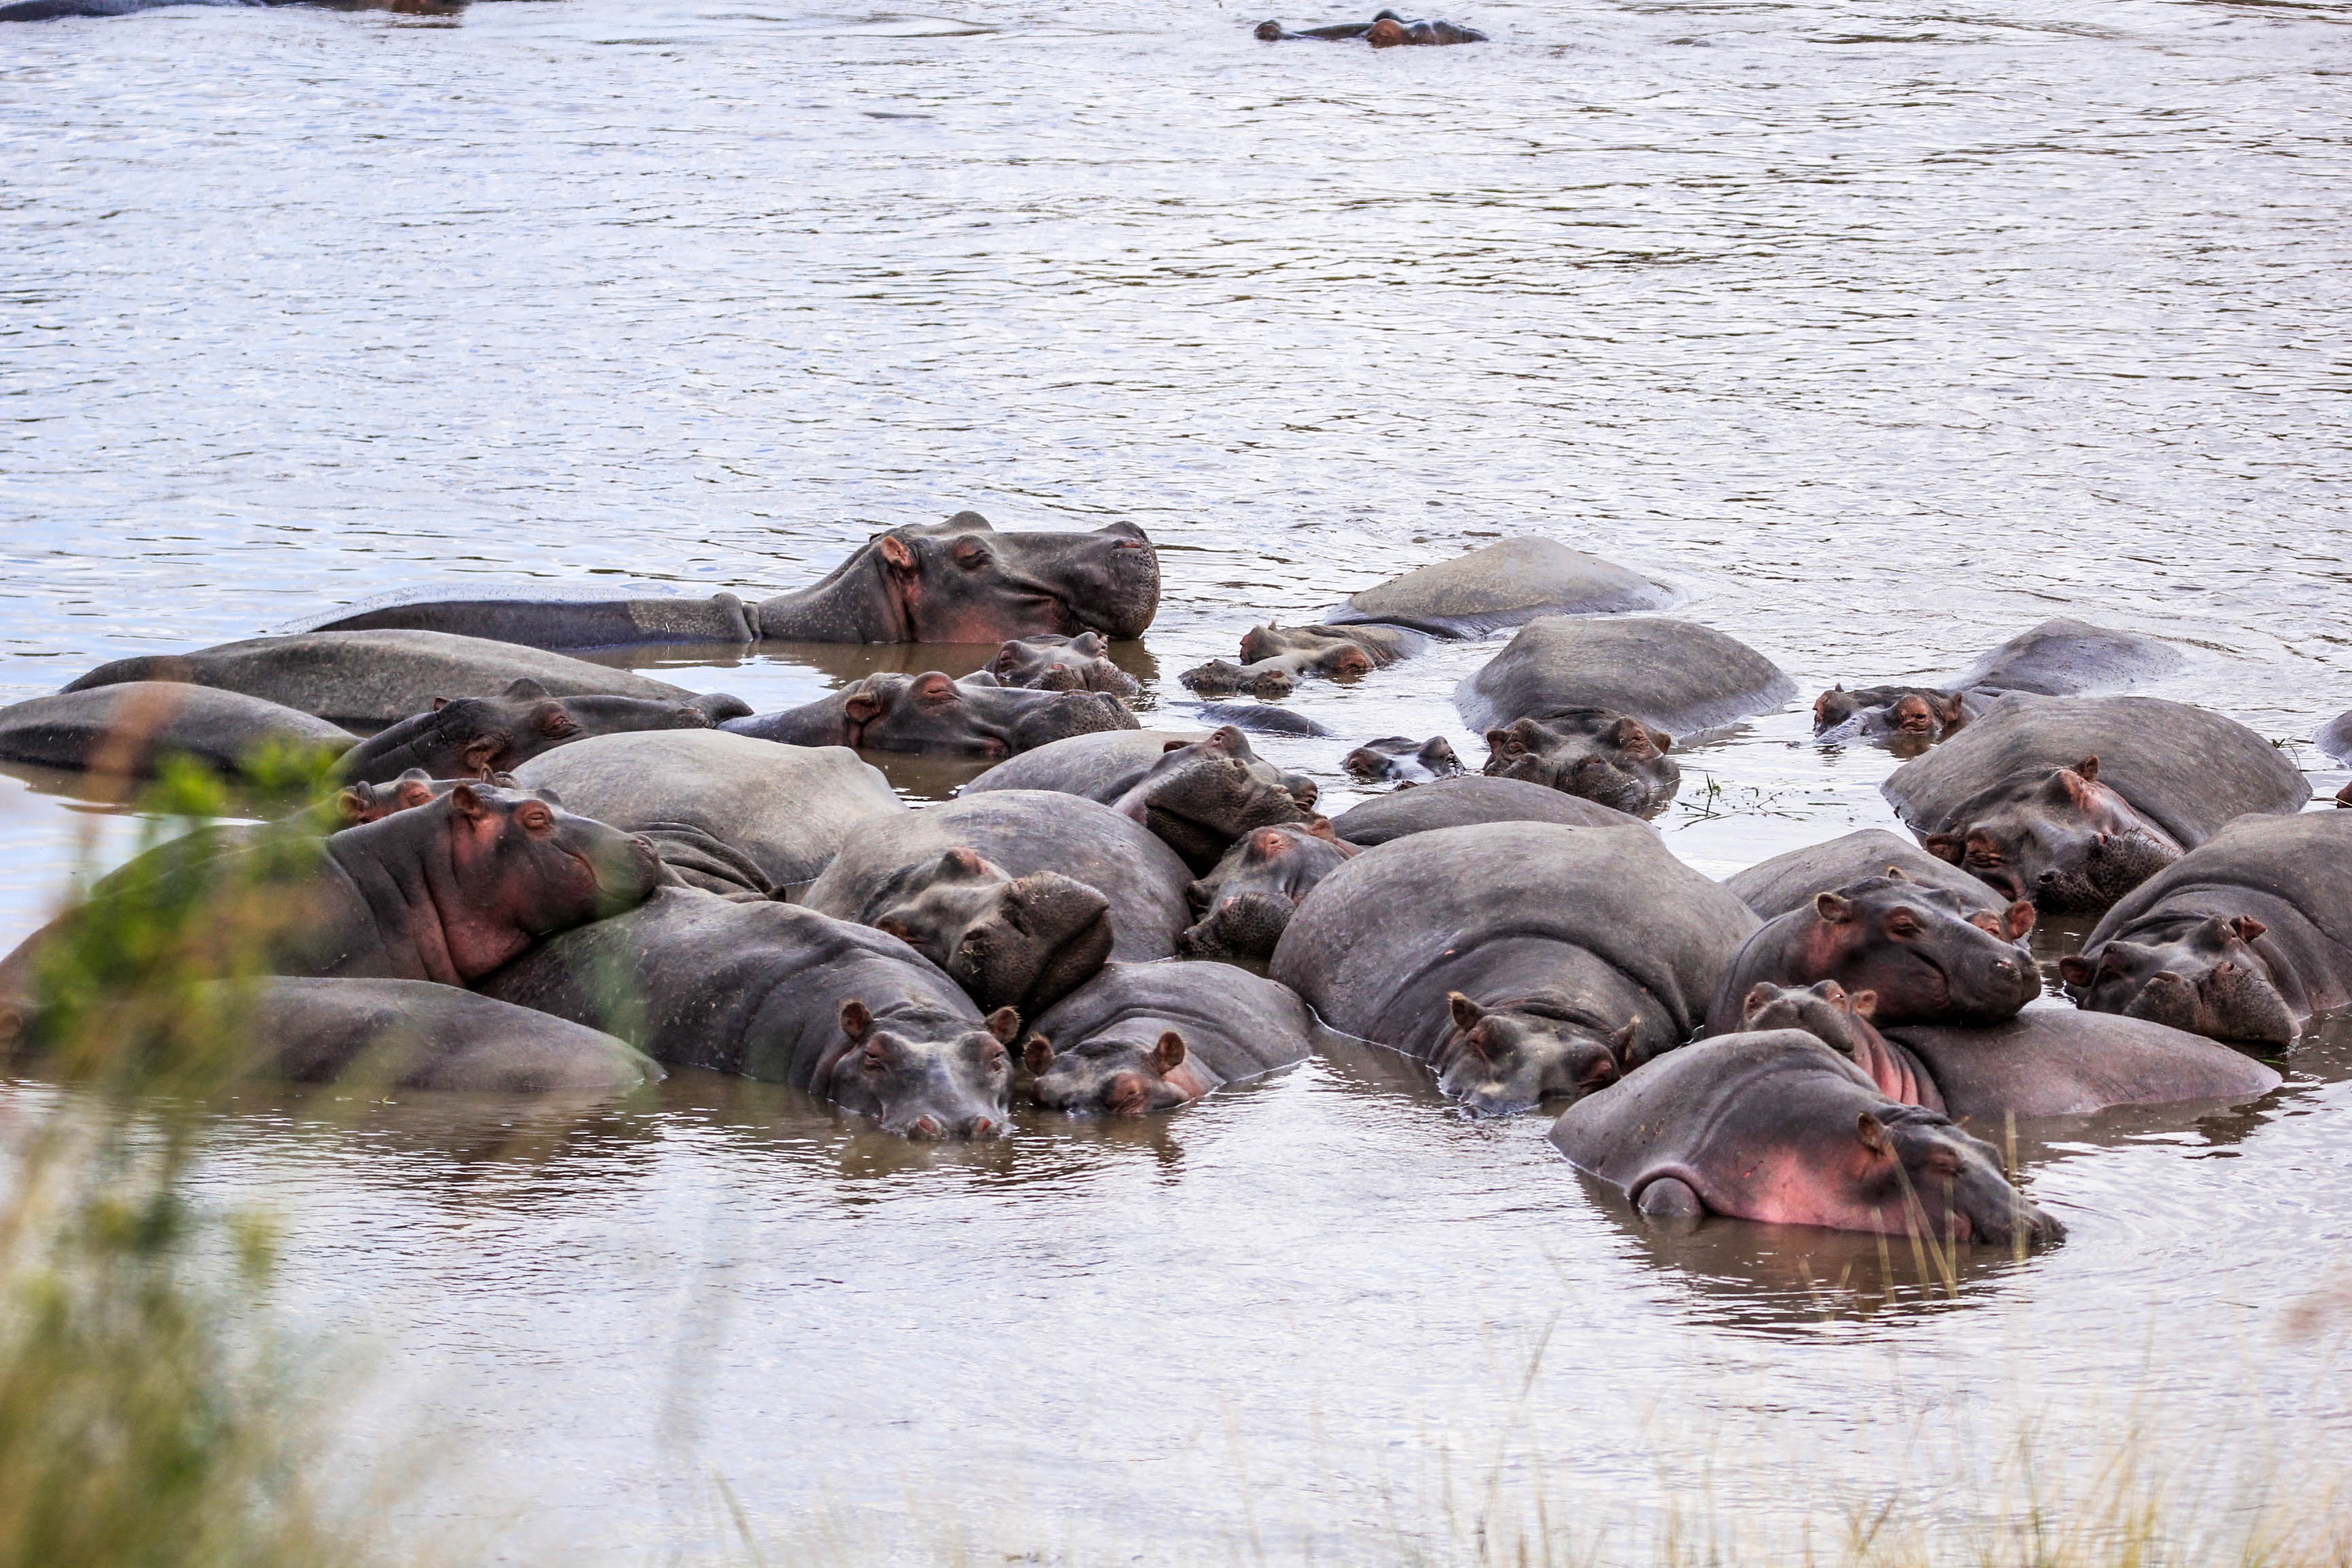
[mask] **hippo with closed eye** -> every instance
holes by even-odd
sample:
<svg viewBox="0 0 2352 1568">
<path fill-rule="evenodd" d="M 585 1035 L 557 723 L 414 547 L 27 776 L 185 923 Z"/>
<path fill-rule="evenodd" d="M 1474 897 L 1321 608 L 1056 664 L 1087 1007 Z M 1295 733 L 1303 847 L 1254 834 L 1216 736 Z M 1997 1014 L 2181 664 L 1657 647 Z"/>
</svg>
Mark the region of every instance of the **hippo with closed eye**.
<svg viewBox="0 0 2352 1568">
<path fill-rule="evenodd" d="M 1465 767 L 1448 740 L 1441 734 L 1419 742 L 1405 735 L 1377 738 L 1344 755 L 1340 765 L 1352 775 L 1364 782 L 1394 781 L 1417 784 L 1463 774 Z"/>
<path fill-rule="evenodd" d="M 1325 877 L 1360 852 L 1359 847 L 1338 840 L 1328 820 L 1317 816 L 1305 824 L 1259 827 L 1235 842 L 1208 875 L 1191 884 L 1187 896 L 1197 920 L 1179 939 L 1180 952 L 1193 958 L 1270 958 L 1296 907 Z"/>
<path fill-rule="evenodd" d="M 1303 1005 L 1286 987 L 1223 963 L 1113 963 L 1034 1023 L 1024 1054 L 1036 1104 L 1047 1110 L 1129 1117 L 1171 1110 L 1198 1100 L 1223 1085 L 1261 1076 L 1303 1060 L 1310 1051 L 1309 1021 Z"/>
<path fill-rule="evenodd" d="M 1866 740 L 1885 744 L 1901 755 L 1916 755 L 1931 743 L 1959 731 L 1982 710 L 1979 701 L 1965 691 L 1896 684 L 1847 689 L 1842 684 L 1818 696 L 1813 706 L 1815 737 L 1831 743 Z"/>
<path fill-rule="evenodd" d="M 1898 875 L 1958 899 L 1962 912 L 1971 918 L 1984 911 L 2004 916 L 2011 900 L 1998 895 L 1991 887 L 1904 838 L 1882 829 L 1864 829 L 1771 858 L 1725 879 L 1723 884 L 1766 921 L 1813 901 L 1817 895 L 1870 877 Z"/>
<path fill-rule="evenodd" d="M 1483 770 L 1487 776 L 1519 779 L 1591 800 L 1637 816 L 1653 816 L 1664 809 L 1679 787 L 1680 769 L 1667 753 L 1673 742 L 1666 733 L 1629 716 L 1601 708 L 1578 708 L 1517 721 L 1485 732 L 1489 755 Z"/>
<path fill-rule="evenodd" d="M 338 776 L 352 782 L 383 783 L 415 768 L 435 778 L 478 778 L 512 770 L 547 750 L 597 735 L 654 730 L 709 728 L 719 721 L 750 715 L 750 705 L 723 693 L 675 700 L 606 695 L 551 696 L 539 681 L 518 679 L 496 698 L 444 700 L 357 744 L 338 762 Z"/>
<path fill-rule="evenodd" d="M 1079 734 L 1139 728 L 1138 721 L 1118 697 L 1095 691 L 1033 689 L 950 679 L 941 671 L 914 675 L 886 673 L 866 676 L 816 701 L 782 711 L 729 721 L 719 727 L 730 732 L 790 744 L 1004 758 Z"/>
<path fill-rule="evenodd" d="M 1105 692 L 1124 698 L 1139 695 L 1141 684 L 1108 658 L 1108 643 L 1100 632 L 1089 631 L 1072 637 L 1040 635 L 1004 642 L 984 668 L 1002 685 L 1045 690 L 1086 690 Z"/>
</svg>

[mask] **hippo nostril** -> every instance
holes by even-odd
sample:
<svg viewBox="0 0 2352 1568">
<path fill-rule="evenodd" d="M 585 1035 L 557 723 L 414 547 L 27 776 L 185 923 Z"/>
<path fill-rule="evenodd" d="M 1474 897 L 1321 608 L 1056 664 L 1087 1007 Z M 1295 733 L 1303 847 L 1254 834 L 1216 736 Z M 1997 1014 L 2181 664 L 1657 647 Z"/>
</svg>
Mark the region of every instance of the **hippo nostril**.
<svg viewBox="0 0 2352 1568">
<path fill-rule="evenodd" d="M 932 1117 L 926 1115 L 916 1119 L 908 1127 L 908 1135 L 917 1138 L 936 1140 L 942 1136 L 942 1130 L 939 1122 Z"/>
<path fill-rule="evenodd" d="M 2055 868 L 2045 870 L 2039 875 L 2037 880 L 2040 885 L 2046 886 L 2055 885 L 2060 878 L 2060 874 Z"/>
</svg>

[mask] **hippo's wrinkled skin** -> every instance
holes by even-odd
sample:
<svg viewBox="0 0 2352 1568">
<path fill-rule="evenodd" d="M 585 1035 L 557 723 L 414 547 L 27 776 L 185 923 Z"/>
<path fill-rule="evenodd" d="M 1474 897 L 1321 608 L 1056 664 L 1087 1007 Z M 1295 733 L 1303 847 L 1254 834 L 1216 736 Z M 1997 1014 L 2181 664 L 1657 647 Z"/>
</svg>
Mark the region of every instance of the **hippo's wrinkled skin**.
<svg viewBox="0 0 2352 1568">
<path fill-rule="evenodd" d="M 1048 870 L 1015 878 L 967 847 L 950 848 L 932 865 L 912 867 L 888 880 L 866 900 L 856 919 L 898 938 L 950 975 L 984 1009 L 1011 1005 L 1024 1016 L 1035 1016 L 1094 975 L 1108 959 L 1115 941 L 1108 898 L 1092 887 Z"/>
<path fill-rule="evenodd" d="M 1525 718 L 1603 708 L 1677 735 L 1713 728 L 1783 705 L 1796 691 L 1788 677 L 1759 654 L 1717 631 L 1686 621 L 1664 616 L 1546 617 L 1524 626 L 1500 653 L 1457 688 L 1454 703 L 1467 721 L 1484 730 Z"/>
<path fill-rule="evenodd" d="M 1179 939 L 1180 952 L 1191 957 L 1265 959 L 1271 955 L 1296 907 L 1322 879 L 1361 851 L 1336 838 L 1328 822 L 1318 816 L 1307 824 L 1261 827 L 1237 840 L 1207 876 L 1191 884 L 1187 897 L 1198 920 Z"/>
<path fill-rule="evenodd" d="M 1980 710 L 1968 692 L 1897 684 L 1848 689 L 1841 685 L 1818 696 L 1813 708 L 1815 736 L 1827 742 L 1870 741 L 1886 743 L 1900 754 L 1910 755 L 1963 728 Z"/>
<path fill-rule="evenodd" d="M 1570 1105 L 1552 1129 L 1551 1140 L 1577 1167 L 1616 1187 L 1646 1216 L 1691 1220 L 1710 1214 L 1768 1222 L 1997 1245 L 2043 1243 L 2062 1239 L 2064 1227 L 2012 1187 L 1992 1146 L 1955 1128 L 1941 1113 L 1888 1099 L 1863 1070 L 1807 1032 L 1777 1029 L 1721 1036 L 1654 1059 L 1611 1089 Z"/>
<path fill-rule="evenodd" d="M 1188 688 L 1205 698 L 1244 693 L 1272 700 L 1288 695 L 1298 679 L 1311 675 L 1348 681 L 1417 653 L 1426 646 L 1426 637 L 1404 628 L 1381 626 L 1339 626 L 1317 625 L 1288 628 L 1271 624 L 1253 628 L 1241 639 L 1240 663 L 1214 659 L 1179 677 Z"/>
<path fill-rule="evenodd" d="M 180 655 L 149 656 L 116 660 L 89 672 L 64 688 L 69 692 L 143 680 L 184 682 L 257 697 L 340 724 L 366 730 L 394 723 L 431 708 L 436 700 L 500 696 L 519 679 L 530 678 L 552 698 L 608 695 L 672 701 L 690 700 L 693 692 L 625 671 L 512 644 L 429 631 L 393 630 L 310 633 L 252 638 Z"/>
<path fill-rule="evenodd" d="M 1665 808 L 1679 787 L 1680 769 L 1667 754 L 1673 742 L 1665 733 L 1628 716 L 1602 709 L 1584 708 L 1519 720 L 1485 733 L 1489 754 L 1483 770 L 1487 776 L 1518 779 L 1591 800 L 1636 816 L 1652 816 Z"/>
<path fill-rule="evenodd" d="M 1349 752 L 1342 760 L 1342 767 L 1355 777 L 1365 782 L 1401 781 L 1417 784 L 1459 775 L 1465 771 L 1450 742 L 1442 734 L 1419 742 L 1402 735 L 1375 739 Z"/>
<path fill-rule="evenodd" d="M 1045 690 L 1083 690 L 1103 692 L 1124 698 L 1139 695 L 1141 683 L 1108 658 L 1108 642 L 1099 632 L 1088 631 L 1071 637 L 1043 635 L 1004 642 L 984 668 L 1002 685 Z"/>
<path fill-rule="evenodd" d="M 1114 963 L 1036 1021 L 1024 1054 L 1036 1103 L 1046 1110 L 1130 1117 L 1175 1108 L 1200 1099 L 1224 1084 L 1257 1077 L 1305 1059 L 1310 1049 L 1307 1013 L 1287 987 L 1221 963 Z"/>
<path fill-rule="evenodd" d="M 661 1068 L 642 1053 L 609 1034 L 468 991 L 415 980 L 275 978 L 248 995 L 233 994 L 219 1005 L 236 1016 L 257 1047 L 257 1076 L 374 1090 L 435 1090 L 532 1095 L 596 1093 L 625 1089 L 664 1077 Z"/>
<path fill-rule="evenodd" d="M 921 1139 L 998 1137 L 1008 1131 L 1012 1064 L 1008 1049 L 1018 1018 L 1008 1007 L 986 1018 L 951 980 L 893 936 L 811 910 L 768 901 L 741 903 L 684 887 L 667 887 L 629 913 L 566 933 L 484 982 L 485 994 L 614 1033 L 660 1061 L 790 1084 L 878 1120 L 885 1132 Z"/>
<path fill-rule="evenodd" d="M 1333 831 L 1345 841 L 1367 847 L 1435 829 L 1515 821 L 1591 826 L 1623 826 L 1633 820 L 1613 808 L 1522 781 L 1472 775 L 1444 779 L 1363 801 L 1332 820 Z"/>
<path fill-rule="evenodd" d="M 365 740 L 341 759 L 338 773 L 348 780 L 380 784 L 415 768 L 435 778 L 478 778 L 510 771 L 549 749 L 598 735 L 652 730 L 708 729 L 719 721 L 750 714 L 749 704 L 723 693 L 677 700 L 596 695 L 556 699 L 534 679 L 517 679 L 498 698 L 444 700 Z"/>
<path fill-rule="evenodd" d="M 1895 771 L 1881 789 L 1926 847 L 2011 898 L 2031 898 L 2046 912 L 2101 910 L 2165 865 L 2244 814 L 2293 814 L 2309 799 L 2309 784 L 2279 750 L 2232 720 L 2188 705 L 2136 697 L 2036 697 L 2004 696 L 1959 734 Z"/>
<path fill-rule="evenodd" d="M 1541 537 L 1525 536 L 1502 541 L 1449 561 L 1424 567 L 1358 593 L 1322 618 L 1326 626 L 1342 628 L 1366 623 L 1401 626 L 1444 638 L 1475 637 L 1545 616 L 1612 615 L 1664 609 L 1674 597 L 1665 588 L 1631 571 Z"/>
<path fill-rule="evenodd" d="M 1196 874 L 1208 874 L 1237 839 L 1254 828 L 1306 822 L 1318 797 L 1318 787 L 1305 776 L 1287 773 L 1258 758 L 1240 731 L 1223 726 L 1201 742 L 1170 744 L 1158 761 L 1110 806 L 1143 826 L 1173 849 Z"/>
<path fill-rule="evenodd" d="M 730 732 L 800 746 L 841 746 L 894 752 L 960 754 L 1003 758 L 1078 734 L 1139 728 L 1137 720 L 1118 698 L 1095 691 L 1032 689 L 955 679 L 934 670 L 919 676 L 889 673 L 868 675 L 816 701 L 782 711 L 729 721 L 721 727 Z"/>
<path fill-rule="evenodd" d="M 2068 990 L 2087 1009 L 2163 1023 L 2220 1040 L 2281 1047 L 2293 1044 L 2314 1015 L 2352 1004 L 2352 822 L 2332 814 L 2242 818 L 2151 878 L 2108 911 L 2077 953 L 2060 961 Z"/>
<path fill-rule="evenodd" d="M 131 681 L 37 697 L 0 710 L 0 761 L 135 777 L 152 777 L 169 756 L 188 756 L 223 773 L 238 773 L 266 752 L 290 751 L 332 754 L 353 747 L 355 737 L 337 725 L 277 703 L 233 692 L 171 681 Z"/>
<path fill-rule="evenodd" d="M 2042 992 L 2037 969 L 2021 942 L 2033 925 L 2033 907 L 2021 900 L 2002 914 L 1971 910 L 1953 896 L 1894 875 L 1856 881 L 1767 922 L 1750 937 L 1727 969 L 1707 1016 L 1710 1035 L 1738 1030 L 1745 999 L 1757 983 L 1803 985 L 1835 979 L 1848 993 L 1875 992 L 1875 1016 L 1882 1026 L 1908 1022 L 1994 1023 L 2013 1015 Z"/>
<path fill-rule="evenodd" d="M 1990 887 L 1944 860 L 1923 852 L 1916 844 L 1882 829 L 1864 829 L 1772 858 L 1725 879 L 1724 885 L 1766 921 L 1813 901 L 1816 895 L 1869 877 L 1899 874 L 1913 881 L 1956 896 L 1963 913 L 1972 917 L 1982 910 L 2004 916 L 2011 900 L 1999 897 Z"/>
<path fill-rule="evenodd" d="M 1123 521 L 1087 533 L 1000 533 L 976 512 L 963 511 L 937 525 L 909 525 L 876 535 L 816 585 L 749 605 L 728 593 L 705 600 L 657 597 L 595 601 L 462 600 L 385 605 L 339 616 L 320 629 L 418 628 L 450 632 L 553 649 L 667 643 L 740 643 L 764 639 L 832 643 L 997 643 L 1038 635 L 1073 636 L 1092 629 L 1115 639 L 1140 637 L 1156 614 L 1159 586 L 1157 555 L 1143 531 Z"/>
<path fill-rule="evenodd" d="M 2126 688 L 2178 672 L 2185 661 L 2177 648 L 2158 639 L 2098 626 L 2063 616 L 2040 624 L 1990 650 L 1955 683 L 1965 690 L 1985 693 L 2018 692 L 2049 696 L 2064 696 Z"/>
<path fill-rule="evenodd" d="M 1331 26 L 1294 32 L 1284 28 L 1278 21 L 1259 23 L 1253 35 L 1262 41 L 1363 41 L 1375 48 L 1405 46 L 1439 46 L 1487 41 L 1485 33 L 1442 20 L 1409 20 L 1385 8 L 1370 23 Z"/>
<path fill-rule="evenodd" d="M 1667 852 L 1649 827 L 1621 816 L 1622 827 L 1579 827 L 1517 822 L 1418 832 L 1357 857 L 1324 879 L 1296 910 L 1269 967 L 1333 1027 L 1430 1061 L 1444 1090 L 1484 1113 L 1503 1113 L 1598 1089 L 1689 1037 L 1755 919 L 1743 904 Z"/>
</svg>

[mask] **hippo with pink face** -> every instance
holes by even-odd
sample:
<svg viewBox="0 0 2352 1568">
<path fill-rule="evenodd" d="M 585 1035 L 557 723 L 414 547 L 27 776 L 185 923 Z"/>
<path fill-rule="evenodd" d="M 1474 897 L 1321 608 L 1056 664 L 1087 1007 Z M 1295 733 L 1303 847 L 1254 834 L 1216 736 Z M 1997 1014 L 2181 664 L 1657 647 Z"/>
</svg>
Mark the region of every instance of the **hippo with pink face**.
<svg viewBox="0 0 2352 1568">
<path fill-rule="evenodd" d="M 1303 1060 L 1310 1051 L 1309 1019 L 1297 995 L 1278 984 L 1219 963 L 1109 964 L 1098 975 L 1034 1021 L 1023 1055 L 1038 1106 L 1079 1114 L 1132 1117 L 1181 1107 L 1229 1083 L 1259 1077 Z"/>
<path fill-rule="evenodd" d="M 1484 738 L 1490 751 L 1483 771 L 1487 776 L 1519 779 L 1591 800 L 1636 816 L 1653 817 L 1667 806 L 1679 787 L 1680 767 L 1668 754 L 1673 741 L 1664 731 L 1610 710 L 1588 707 L 1564 710 L 1486 731 Z"/>
<path fill-rule="evenodd" d="M 1179 937 L 1179 951 L 1189 957 L 1269 959 L 1298 903 L 1326 877 L 1361 850 L 1337 838 L 1328 820 L 1317 816 L 1305 824 L 1258 827 L 1235 843 L 1207 876 L 1191 884 L 1187 898 L 1198 920 Z"/>
</svg>

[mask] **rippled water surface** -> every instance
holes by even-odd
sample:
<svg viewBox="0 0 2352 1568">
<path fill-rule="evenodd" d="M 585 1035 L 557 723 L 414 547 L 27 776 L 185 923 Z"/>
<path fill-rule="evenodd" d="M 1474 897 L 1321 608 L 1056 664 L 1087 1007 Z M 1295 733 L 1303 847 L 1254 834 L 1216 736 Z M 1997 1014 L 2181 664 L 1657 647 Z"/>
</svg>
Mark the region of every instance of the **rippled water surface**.
<svg viewBox="0 0 2352 1568">
<path fill-rule="evenodd" d="M 1813 689 L 1832 680 L 1954 672 L 1995 641 L 2061 610 L 2179 639 L 2195 657 L 2165 693 L 2221 707 L 2288 746 L 2328 794 L 2346 778 L 2305 742 L 2352 698 L 2346 484 L 2352 448 L 2352 31 L 2341 8 L 2282 4 L 1510 5 L 1453 12 L 1495 41 L 1446 51 L 1257 45 L 1249 13 L 1202 5 L 894 13 L 518 0 L 441 14 L 194 8 L 0 31 L 0 696 L 33 695 L 106 658 L 242 637 L 383 592 L 531 580 L 771 590 L 803 584 L 874 529 L 974 507 L 1008 527 L 1138 521 L 1161 547 L 1166 600 L 1142 650 L 1164 721 L 1190 721 L 1176 671 L 1378 579 L 1505 534 L 1538 531 L 1648 571 Z M 762 1536 L 818 1551 L 1392 1559 L 1549 1527 L 1625 1553 L 1669 1500 L 1769 1540 L 1897 1494 L 1962 1520 L 2022 1495 L 2002 1462 L 2030 1423 L 2055 1470 L 2089 1468 L 2132 1432 L 2227 1499 L 2268 1459 L 2351 1452 L 2352 1040 L 2305 1046 L 2266 1102 L 2020 1130 L 2033 1190 L 2074 1231 L 2043 1257 L 1924 1260 L 1866 1240 L 1718 1223 L 1677 1241 L 1633 1226 L 1555 1158 L 1538 1121 L 1463 1121 L 1401 1059 L 1338 1046 L 1289 1075 L 1138 1128 L 1032 1123 L 1002 1147 L 910 1150 L 780 1090 L 689 1075 L 577 1119 L 487 1105 L 257 1101 L 221 1126 L 218 1190 L 272 1200 L 293 1227 L 287 1308 L 331 1345 L 357 1325 L 374 1347 L 349 1444 L 432 1458 L 407 1519 L 502 1557 L 629 1563 L 720 1549 L 719 1477 Z M 1692 752 L 1666 841 L 1713 874 L 1888 816 L 1882 752 L 1815 748 L 1795 708 Z M 1346 798 L 1338 755 L 1370 734 L 1464 732 L 1446 699 L 1491 643 L 1299 697 L 1335 738 L 1264 743 Z M 11 939 L 40 918 L 83 832 L 118 854 L 126 826 L 55 777 L 0 780 L 0 926 Z M 911 653 L 895 649 L 672 672 L 775 706 Z M 898 767 L 902 788 L 937 795 L 960 770 Z"/>
</svg>

